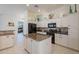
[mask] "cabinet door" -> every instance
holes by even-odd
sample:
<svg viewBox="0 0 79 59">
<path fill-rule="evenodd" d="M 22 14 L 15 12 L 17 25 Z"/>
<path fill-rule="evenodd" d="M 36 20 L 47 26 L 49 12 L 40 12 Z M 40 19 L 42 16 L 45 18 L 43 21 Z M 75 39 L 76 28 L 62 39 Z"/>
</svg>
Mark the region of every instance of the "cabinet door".
<svg viewBox="0 0 79 59">
<path fill-rule="evenodd" d="M 7 36 L 2 36 L 0 40 L 1 48 L 2 49 L 4 49 L 10 47 L 14 45 L 13 42 L 14 42 L 11 35 L 5 35 Z"/>
<path fill-rule="evenodd" d="M 31 53 L 32 51 L 32 39 L 31 39 L 27 37 L 26 39 L 25 37 L 25 49 L 29 52 Z"/>
<path fill-rule="evenodd" d="M 2 42 L 1 42 L 3 38 L 4 37 L 0 36 L 0 49 L 2 49 Z"/>
<path fill-rule="evenodd" d="M 79 33 L 76 31 L 70 30 L 69 35 L 69 45 L 67 45 L 71 48 L 79 50 Z"/>
<path fill-rule="evenodd" d="M 1 49 L 3 49 L 9 47 L 9 36 L 2 36 L 1 40 L 0 38 L 1 42 Z"/>
<path fill-rule="evenodd" d="M 61 44 L 61 38 L 62 40 L 61 35 L 62 34 L 55 34 L 55 43 L 60 44 Z"/>
<path fill-rule="evenodd" d="M 38 42 L 34 40 L 32 40 L 32 54 L 34 54 L 39 53 L 40 47 L 39 46 L 39 42 Z"/>
<path fill-rule="evenodd" d="M 79 50 L 79 15 L 75 14 L 69 21 L 69 26 L 70 24 L 69 28 L 69 32 L 68 30 L 69 36 L 69 47 L 75 49 Z"/>
<path fill-rule="evenodd" d="M 57 27 L 62 27 L 62 19 L 57 19 Z"/>
<path fill-rule="evenodd" d="M 68 23 L 69 19 L 67 18 L 62 18 L 62 27 L 68 27 L 69 24 Z"/>
<path fill-rule="evenodd" d="M 68 35 L 63 35 L 62 33 L 61 37 L 62 35 L 61 44 L 62 45 L 68 47 L 68 42 L 69 38 L 68 40 Z"/>
<path fill-rule="evenodd" d="M 10 35 L 9 38 L 9 43 L 10 45 L 14 45 L 15 44 L 15 40 L 16 40 L 14 35 Z"/>
<path fill-rule="evenodd" d="M 63 46 L 66 46 L 67 48 L 68 44 L 68 36 L 66 35 L 60 34 L 56 34 L 55 37 L 55 43 L 59 44 Z"/>
</svg>

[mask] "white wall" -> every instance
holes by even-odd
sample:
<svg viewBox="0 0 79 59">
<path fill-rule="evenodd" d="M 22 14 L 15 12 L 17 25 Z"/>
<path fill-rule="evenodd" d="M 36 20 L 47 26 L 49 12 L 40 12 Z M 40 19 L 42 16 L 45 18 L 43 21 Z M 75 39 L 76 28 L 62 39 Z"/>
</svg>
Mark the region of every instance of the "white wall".
<svg viewBox="0 0 79 59">
<path fill-rule="evenodd" d="M 20 19 L 25 21 L 23 22 L 27 24 L 28 20 L 27 22 L 28 18 L 27 20 L 27 9 L 26 5 L 19 5 L 21 4 L 17 5 L 16 4 L 14 5 L 0 5 L 1 10 L 0 11 L 0 28 L 1 32 L 3 30 L 15 30 L 15 34 L 17 35 L 18 27 L 18 20 L 20 20 Z M 14 22 L 15 27 L 14 25 L 14 27 L 9 27 L 8 24 L 9 21 Z M 27 33 L 27 28 L 25 24 L 24 30 L 25 29 L 24 31 L 26 31 L 23 33 Z M 5 12 L 1 12 L 2 9 L 4 11 L 5 9 Z"/>
<path fill-rule="evenodd" d="M 67 5 L 63 5 L 61 8 L 55 9 L 56 10 L 50 11 L 50 12 L 40 12 L 43 15 L 43 17 L 45 17 L 43 20 L 39 21 L 37 24 L 38 25 L 38 27 L 47 27 L 47 24 L 52 22 L 61 22 L 61 20 L 58 20 L 65 17 L 71 15 L 69 14 L 69 7 L 71 5 L 67 4 Z M 50 13 L 53 13 L 54 15 L 53 19 L 48 19 L 48 16 Z M 72 4 L 71 6 L 72 6 L 72 10 L 74 15 L 74 5 Z M 79 5 L 77 5 L 77 13 L 79 13 Z M 45 18 L 47 18 L 45 19 Z M 46 19 L 47 19 L 47 20 Z"/>
<path fill-rule="evenodd" d="M 8 25 L 8 22 L 13 22 L 15 25 L 14 17 L 13 17 L 9 15 L 1 15 L 0 18 L 0 31 L 5 30 L 15 30 L 15 26 L 13 27 Z"/>
<path fill-rule="evenodd" d="M 23 13 L 16 14 L 16 21 L 15 19 L 16 25 L 16 34 L 18 34 L 18 23 L 19 21 L 23 21 L 24 22 L 23 27 L 23 29 L 24 33 L 23 31 L 24 35 L 27 34 L 28 34 L 28 21 L 27 10 L 25 11 L 21 12 Z"/>
</svg>

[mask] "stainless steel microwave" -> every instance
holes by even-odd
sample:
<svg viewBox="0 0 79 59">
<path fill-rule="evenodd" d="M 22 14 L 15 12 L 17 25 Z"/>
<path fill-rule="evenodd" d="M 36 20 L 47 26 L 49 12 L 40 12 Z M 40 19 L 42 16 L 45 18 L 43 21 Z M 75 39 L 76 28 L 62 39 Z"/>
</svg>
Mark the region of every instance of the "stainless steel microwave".
<svg viewBox="0 0 79 59">
<path fill-rule="evenodd" d="M 56 28 L 56 23 L 48 23 L 48 28 Z"/>
</svg>

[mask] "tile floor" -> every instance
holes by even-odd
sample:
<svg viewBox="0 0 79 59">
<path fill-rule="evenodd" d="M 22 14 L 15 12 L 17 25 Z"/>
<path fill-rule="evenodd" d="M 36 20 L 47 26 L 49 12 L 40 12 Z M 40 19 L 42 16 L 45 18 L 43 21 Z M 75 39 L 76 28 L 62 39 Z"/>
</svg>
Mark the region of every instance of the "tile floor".
<svg viewBox="0 0 79 59">
<path fill-rule="evenodd" d="M 0 51 L 1 54 L 27 54 L 27 53 L 24 49 L 24 37 L 22 33 L 20 33 L 20 35 L 19 33 L 17 38 L 16 45 L 14 47 L 10 48 L 9 48 L 5 50 Z M 53 44 L 52 45 L 52 52 L 50 53 L 55 54 L 79 54 L 79 52 L 78 52 L 65 48 L 64 47 Z"/>
<path fill-rule="evenodd" d="M 16 43 L 14 47 L 10 48 L 0 51 L 1 54 L 27 54 L 27 53 L 24 49 L 24 38 L 22 33 L 19 33 L 17 38 Z"/>
<path fill-rule="evenodd" d="M 72 50 L 58 45 L 52 44 L 52 53 L 55 54 L 79 54 L 79 52 L 75 51 Z"/>
</svg>

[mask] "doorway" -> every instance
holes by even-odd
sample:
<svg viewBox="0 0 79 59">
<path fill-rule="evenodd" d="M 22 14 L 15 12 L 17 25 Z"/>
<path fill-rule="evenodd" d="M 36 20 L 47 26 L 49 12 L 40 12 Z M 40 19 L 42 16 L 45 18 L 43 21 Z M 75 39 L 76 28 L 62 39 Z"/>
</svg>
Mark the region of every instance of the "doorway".
<svg viewBox="0 0 79 59">
<path fill-rule="evenodd" d="M 18 23 L 18 33 L 23 33 L 23 23 L 24 22 L 20 21 Z"/>
<path fill-rule="evenodd" d="M 17 46 L 24 48 L 24 21 L 18 21 L 17 26 Z"/>
</svg>

